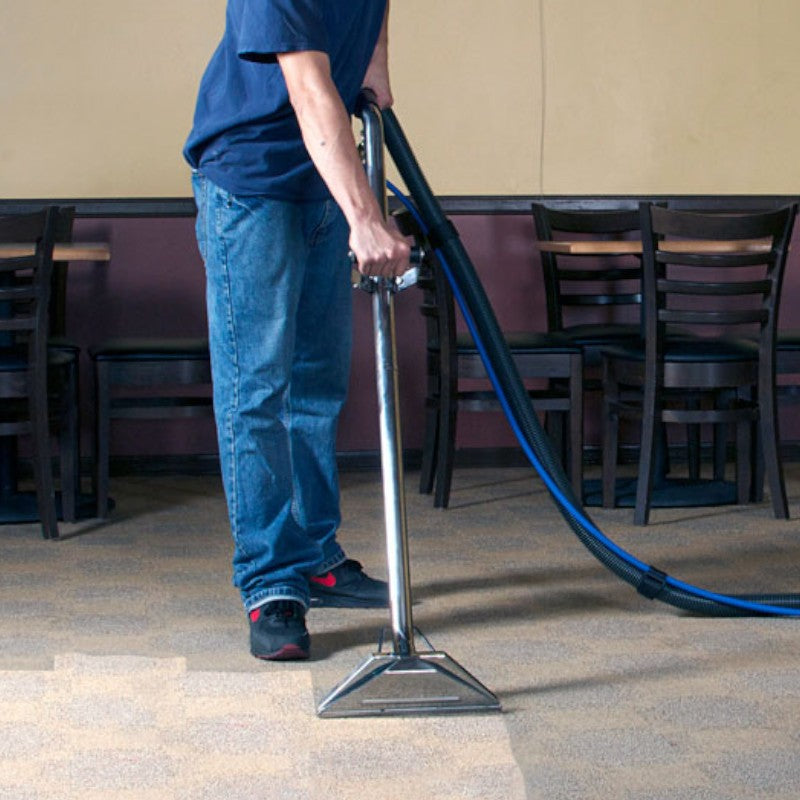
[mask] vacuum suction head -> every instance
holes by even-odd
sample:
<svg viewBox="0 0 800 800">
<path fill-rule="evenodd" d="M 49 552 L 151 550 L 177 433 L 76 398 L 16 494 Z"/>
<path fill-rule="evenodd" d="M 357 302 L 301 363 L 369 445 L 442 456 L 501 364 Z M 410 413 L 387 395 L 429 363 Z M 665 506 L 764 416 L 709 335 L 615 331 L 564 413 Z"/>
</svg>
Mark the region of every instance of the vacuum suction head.
<svg viewBox="0 0 800 800">
<path fill-rule="evenodd" d="M 323 699 L 318 708 L 318 716 L 325 717 L 430 715 L 463 712 L 500 711 L 501 707 L 497 697 L 448 655 L 442 652 L 431 651 L 406 655 L 375 653 Z"/>
</svg>

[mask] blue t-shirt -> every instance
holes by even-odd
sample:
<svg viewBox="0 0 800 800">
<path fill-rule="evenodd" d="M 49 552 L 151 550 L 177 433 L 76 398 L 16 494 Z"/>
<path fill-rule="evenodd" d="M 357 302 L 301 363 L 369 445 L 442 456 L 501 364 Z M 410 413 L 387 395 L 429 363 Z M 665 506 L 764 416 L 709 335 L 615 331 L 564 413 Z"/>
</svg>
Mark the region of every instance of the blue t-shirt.
<svg viewBox="0 0 800 800">
<path fill-rule="evenodd" d="M 329 54 L 332 77 L 348 111 L 352 113 L 379 34 L 385 10 L 385 0 L 228 0 L 225 32 L 201 80 L 192 129 L 183 152 L 190 165 L 201 171 L 211 180 L 234 194 L 261 195 L 278 199 L 296 201 L 320 200 L 331 196 L 306 151 L 276 55 L 282 52 L 317 50 Z"/>
</svg>

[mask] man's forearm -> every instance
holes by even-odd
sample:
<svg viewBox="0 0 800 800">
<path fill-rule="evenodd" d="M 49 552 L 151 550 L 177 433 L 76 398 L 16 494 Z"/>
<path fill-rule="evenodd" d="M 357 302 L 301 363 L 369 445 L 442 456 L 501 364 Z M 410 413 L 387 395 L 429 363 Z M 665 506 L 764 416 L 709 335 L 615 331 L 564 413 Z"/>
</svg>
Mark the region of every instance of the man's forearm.
<svg viewBox="0 0 800 800">
<path fill-rule="evenodd" d="M 370 187 L 355 145 L 350 118 L 331 78 L 329 61 L 326 54 L 316 51 L 302 51 L 278 55 L 292 105 L 298 120 L 305 145 L 310 157 L 350 225 L 350 245 L 358 260 L 360 270 L 366 274 L 389 276 L 402 274 L 408 267 L 409 246 L 398 233 L 387 226 L 383 213 Z"/>
<path fill-rule="evenodd" d="M 352 227 L 360 219 L 380 215 L 380 210 L 370 189 L 356 149 L 349 116 L 330 78 L 327 57 L 320 53 L 303 52 L 283 55 L 279 57 L 287 82 L 293 107 L 299 122 L 305 145 L 311 158 Z"/>
</svg>

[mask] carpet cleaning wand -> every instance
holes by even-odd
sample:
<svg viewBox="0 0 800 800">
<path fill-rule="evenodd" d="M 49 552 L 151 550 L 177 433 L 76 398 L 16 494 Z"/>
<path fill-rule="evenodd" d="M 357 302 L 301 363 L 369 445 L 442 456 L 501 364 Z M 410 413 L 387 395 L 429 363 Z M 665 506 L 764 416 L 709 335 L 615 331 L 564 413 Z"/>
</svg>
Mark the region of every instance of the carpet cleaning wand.
<svg viewBox="0 0 800 800">
<path fill-rule="evenodd" d="M 394 294 L 415 282 L 416 268 L 396 280 L 360 277 L 357 285 L 372 295 L 382 470 L 392 642 L 392 652 L 383 652 L 382 640 L 374 653 L 323 699 L 317 713 L 324 717 L 404 715 L 499 710 L 501 705 L 493 694 L 446 653 L 431 649 L 417 653 L 414 633 L 402 462 L 402 441 L 400 427 L 393 303 Z M 384 159 L 383 121 L 373 94 L 364 91 L 357 113 L 363 123 L 363 158 L 370 185 L 386 217 L 388 213 Z M 417 249 L 412 255 L 412 262 L 421 260 L 423 254 Z"/>
</svg>

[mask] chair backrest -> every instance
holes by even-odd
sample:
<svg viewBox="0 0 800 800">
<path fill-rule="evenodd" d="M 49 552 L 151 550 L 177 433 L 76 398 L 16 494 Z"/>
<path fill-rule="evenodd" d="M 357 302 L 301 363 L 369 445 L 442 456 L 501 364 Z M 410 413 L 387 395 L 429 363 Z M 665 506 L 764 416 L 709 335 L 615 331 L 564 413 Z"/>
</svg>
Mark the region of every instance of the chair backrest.
<svg viewBox="0 0 800 800">
<path fill-rule="evenodd" d="M 631 257 L 605 256 L 588 257 L 550 253 L 540 250 L 545 289 L 549 331 L 560 331 L 573 325 L 600 322 L 618 322 L 620 307 L 635 307 L 635 319 L 624 320 L 628 322 L 638 321 L 641 298 L 641 267 L 638 259 L 632 263 Z M 565 210 L 549 208 L 540 203 L 532 203 L 532 210 L 537 237 L 540 241 L 565 240 L 585 237 L 609 239 L 639 238 L 639 214 L 636 208 L 605 210 Z M 601 319 L 600 309 L 605 309 L 605 317 Z"/>
<path fill-rule="evenodd" d="M 62 336 L 65 332 L 67 272 L 68 261 L 53 262 L 51 272 L 49 310 L 49 335 Z M 40 212 L 7 215 L 0 217 L 0 242 L 35 242 L 42 234 L 42 219 L 49 209 L 44 209 Z M 71 206 L 54 208 L 55 220 L 54 241 L 58 243 L 71 242 L 75 209 Z"/>
<path fill-rule="evenodd" d="M 657 357 L 664 345 L 665 336 L 676 330 L 683 334 L 690 332 L 711 337 L 758 337 L 761 357 L 769 370 L 773 369 L 779 302 L 789 243 L 797 208 L 794 204 L 778 210 L 754 213 L 701 213 L 668 209 L 658 205 L 642 203 L 640 207 L 643 245 L 643 269 L 645 338 L 650 355 Z"/>
<path fill-rule="evenodd" d="M 53 261 L 52 261 L 58 211 L 52 207 L 38 212 L 0 217 L 0 243 L 29 242 L 35 243 L 34 253 L 30 256 L 0 259 L 0 346 L 11 347 L 23 340 L 28 344 L 29 358 L 32 362 L 46 364 L 46 344 L 49 328 L 48 313 Z"/>
</svg>

